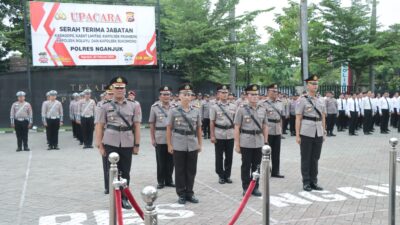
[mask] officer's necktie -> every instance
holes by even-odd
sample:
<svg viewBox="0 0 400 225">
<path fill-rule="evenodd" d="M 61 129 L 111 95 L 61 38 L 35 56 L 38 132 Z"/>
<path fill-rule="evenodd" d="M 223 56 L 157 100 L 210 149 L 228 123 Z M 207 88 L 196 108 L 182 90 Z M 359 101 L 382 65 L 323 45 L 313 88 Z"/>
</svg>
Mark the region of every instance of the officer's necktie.
<svg viewBox="0 0 400 225">
<path fill-rule="evenodd" d="M 387 108 L 389 111 L 389 104 L 387 98 L 385 96 L 385 99 L 387 103 Z"/>
<path fill-rule="evenodd" d="M 341 110 L 344 110 L 343 101 L 343 99 L 341 99 Z"/>
<path fill-rule="evenodd" d="M 356 102 L 355 98 L 353 101 L 354 103 L 354 112 L 357 112 Z"/>
<path fill-rule="evenodd" d="M 372 110 L 372 106 L 371 101 L 369 96 L 368 98 L 370 106 L 371 111 Z"/>
</svg>

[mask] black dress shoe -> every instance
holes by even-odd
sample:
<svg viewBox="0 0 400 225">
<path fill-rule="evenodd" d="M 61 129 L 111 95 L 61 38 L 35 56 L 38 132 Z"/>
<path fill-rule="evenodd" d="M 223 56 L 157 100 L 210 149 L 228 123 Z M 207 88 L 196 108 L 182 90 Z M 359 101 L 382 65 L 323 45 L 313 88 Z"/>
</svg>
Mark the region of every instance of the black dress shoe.
<svg viewBox="0 0 400 225">
<path fill-rule="evenodd" d="M 281 136 L 281 139 L 287 139 L 283 136 Z"/>
<path fill-rule="evenodd" d="M 330 137 L 331 136 L 332 136 L 329 132 L 326 136 Z"/>
<path fill-rule="evenodd" d="M 95 148 L 91 145 L 88 145 L 90 146 L 86 146 L 89 148 Z"/>
<path fill-rule="evenodd" d="M 55 150 L 59 150 L 61 149 L 57 146 L 54 146 L 53 149 Z"/>
<path fill-rule="evenodd" d="M 219 178 L 219 184 L 225 184 L 225 179 L 223 178 Z"/>
<path fill-rule="evenodd" d="M 309 184 L 305 184 L 304 186 L 303 184 L 303 190 L 309 192 L 313 191 L 312 190 L 311 186 Z"/>
<path fill-rule="evenodd" d="M 53 146 L 48 146 L 47 150 L 52 150 L 53 148 Z"/>
<path fill-rule="evenodd" d="M 27 146 L 26 148 L 25 146 L 24 151 L 30 151 L 30 150 Z"/>
<path fill-rule="evenodd" d="M 369 132 L 365 132 L 364 135 L 371 135 L 371 133 Z"/>
<path fill-rule="evenodd" d="M 104 194 L 109 194 L 109 190 L 105 189 L 107 190 L 104 190 Z"/>
<path fill-rule="evenodd" d="M 80 142 L 79 145 L 83 145 L 83 142 Z"/>
<path fill-rule="evenodd" d="M 257 196 L 258 197 L 262 196 L 262 194 L 258 189 L 254 189 L 252 193 L 253 196 Z"/>
<path fill-rule="evenodd" d="M 23 150 L 21 148 L 17 148 L 16 151 L 17 152 L 19 152 Z"/>
<path fill-rule="evenodd" d="M 191 197 L 187 197 L 186 200 L 192 203 L 196 203 L 194 204 L 199 203 L 199 200 L 194 196 L 189 196 Z"/>
<path fill-rule="evenodd" d="M 381 131 L 381 134 L 387 134 L 389 133 L 385 131 Z"/>
<path fill-rule="evenodd" d="M 336 136 L 336 134 L 331 133 L 331 136 Z"/>
<path fill-rule="evenodd" d="M 291 133 L 291 136 L 295 136 L 295 133 Z"/>
<path fill-rule="evenodd" d="M 157 187 L 157 189 L 163 189 L 164 188 L 164 184 L 158 184 Z"/>
<path fill-rule="evenodd" d="M 83 145 L 83 149 L 87 149 L 89 147 L 85 145 L 84 147 Z"/>
<path fill-rule="evenodd" d="M 122 208 L 127 209 L 132 209 L 132 206 L 131 206 L 126 198 L 122 198 L 122 205 L 121 203 L 122 207 Z"/>
<path fill-rule="evenodd" d="M 179 204 L 185 204 L 186 202 L 186 198 L 183 196 L 179 196 L 178 201 Z"/>
<path fill-rule="evenodd" d="M 175 187 L 177 186 L 173 183 L 168 183 L 164 186 L 171 187 Z"/>
<path fill-rule="evenodd" d="M 312 184 L 310 185 L 311 189 L 319 191 L 322 191 L 324 189 L 322 187 L 317 184 Z"/>
<path fill-rule="evenodd" d="M 225 183 L 229 183 L 229 184 L 233 183 L 231 179 L 229 178 L 225 178 Z"/>
<path fill-rule="evenodd" d="M 284 178 L 284 176 L 279 174 L 274 174 L 272 175 L 271 176 L 271 177 L 280 178 Z"/>
</svg>

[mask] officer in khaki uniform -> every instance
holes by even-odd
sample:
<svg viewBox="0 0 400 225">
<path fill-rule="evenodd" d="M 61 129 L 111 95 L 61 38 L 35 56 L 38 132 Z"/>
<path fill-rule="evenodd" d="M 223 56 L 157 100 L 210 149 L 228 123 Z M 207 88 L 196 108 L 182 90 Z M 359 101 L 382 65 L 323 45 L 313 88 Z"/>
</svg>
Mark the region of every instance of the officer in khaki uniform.
<svg viewBox="0 0 400 225">
<path fill-rule="evenodd" d="M 308 94 L 301 97 L 296 108 L 296 142 L 300 144 L 301 156 L 301 170 L 303 181 L 303 188 L 305 191 L 318 190 L 323 190 L 323 188 L 319 186 L 317 177 L 318 173 L 318 162 L 320 158 L 322 146 L 324 140 L 326 136 L 325 125 L 326 108 L 322 99 L 315 96 L 318 89 L 318 77 L 314 75 L 306 79 Z"/>
<path fill-rule="evenodd" d="M 334 92 L 329 91 L 327 92 L 326 93 L 326 97 L 325 102 L 327 114 L 326 122 L 327 124 L 327 136 L 336 136 L 333 132 L 334 126 L 335 128 L 336 119 L 338 112 L 338 107 L 337 100 L 334 98 L 333 93 Z"/>
<path fill-rule="evenodd" d="M 14 102 L 11 107 L 10 114 L 11 125 L 15 130 L 17 138 L 17 152 L 22 151 L 22 144 L 24 147 L 24 151 L 30 151 L 28 144 L 28 132 L 31 127 L 33 122 L 32 109 L 31 104 L 25 101 L 25 92 L 20 91 L 15 94 L 18 98 L 18 101 Z"/>
<path fill-rule="evenodd" d="M 210 109 L 210 120 L 211 141 L 215 146 L 215 170 L 219 178 L 219 184 L 232 183 L 232 180 L 230 179 L 231 173 L 233 155 L 234 141 L 234 119 L 236 111 L 236 104 L 228 102 L 228 97 L 229 89 L 227 85 L 221 85 L 223 84 L 217 86 L 217 92 L 219 101 L 212 105 Z M 225 153 L 225 159 L 223 158 Z"/>
<path fill-rule="evenodd" d="M 92 148 L 93 148 L 92 144 L 93 144 L 94 121 L 94 120 L 96 108 L 96 104 L 95 102 L 91 97 L 91 90 L 87 89 L 83 91 L 84 95 L 84 97 L 78 104 L 78 113 L 76 121 L 78 125 L 79 124 L 81 128 L 84 145 L 83 149 Z"/>
<path fill-rule="evenodd" d="M 262 155 L 261 150 L 262 146 L 268 143 L 268 124 L 266 110 L 262 106 L 257 104 L 259 95 L 259 85 L 251 84 L 245 89 L 248 101 L 248 103 L 239 107 L 236 113 L 234 121 L 235 125 L 234 137 L 235 143 L 235 150 L 242 155 L 241 175 L 243 194 L 244 195 L 250 183 L 252 172 L 256 171 L 260 164 Z M 261 196 L 261 192 L 258 189 L 258 181 L 252 193 L 255 196 Z"/>
<path fill-rule="evenodd" d="M 204 99 L 201 103 L 201 109 L 200 107 L 201 113 L 202 123 L 203 129 L 204 139 L 210 138 L 210 105 L 211 105 L 208 94 L 206 94 L 204 95 Z"/>
<path fill-rule="evenodd" d="M 58 135 L 59 129 L 63 124 L 63 110 L 62 103 L 57 100 L 56 99 L 57 95 L 57 91 L 53 90 L 49 92 L 50 97 L 48 101 L 47 101 L 42 105 L 42 109 L 41 113 L 42 117 L 42 121 L 45 127 L 47 127 L 48 135 L 48 149 L 46 150 L 59 150 L 58 143 Z"/>
<path fill-rule="evenodd" d="M 198 154 L 202 149 L 202 141 L 201 118 L 199 109 L 190 105 L 190 101 L 192 92 L 192 86 L 189 84 L 184 84 L 179 89 L 179 97 L 181 101 L 180 105 L 170 110 L 168 117 L 167 132 L 167 136 L 168 150 L 173 156 L 175 168 L 175 176 L 176 192 L 179 197 L 178 202 L 180 204 L 184 204 L 188 201 L 194 203 L 198 203 L 199 201 L 194 195 L 193 187 L 197 169 L 197 162 Z"/>
<path fill-rule="evenodd" d="M 77 128 L 76 127 L 80 125 L 76 124 L 75 111 L 75 107 L 77 107 L 77 105 L 79 98 L 79 94 L 77 93 L 73 93 L 72 96 L 72 98 L 70 102 L 69 109 L 69 117 L 71 121 L 73 137 L 76 138 L 77 138 L 76 131 Z"/>
<path fill-rule="evenodd" d="M 156 150 L 157 172 L 157 180 L 158 184 L 156 188 L 161 189 L 166 186 L 175 187 L 172 177 L 174 164 L 172 155 L 168 153 L 168 147 L 166 137 L 166 128 L 168 121 L 168 115 L 171 108 L 170 99 L 172 89 L 168 86 L 163 86 L 159 88 L 159 101 L 155 102 L 151 107 L 149 118 L 150 130 L 150 135 L 152 144 Z"/>
<path fill-rule="evenodd" d="M 122 178 L 127 179 L 128 185 L 130 181 L 130 172 L 132 160 L 132 154 L 136 154 L 139 152 L 140 138 L 140 125 L 142 117 L 141 111 L 139 105 L 126 98 L 125 99 L 126 90 L 126 86 L 128 82 L 126 78 L 119 76 L 114 78 L 110 81 L 110 85 L 113 85 L 113 90 L 114 94 L 113 99 L 104 102 L 104 103 L 98 111 L 98 120 L 96 126 L 96 145 L 102 156 L 108 157 L 110 153 L 115 152 L 119 154 L 120 158 L 119 162 L 117 163 L 118 169 L 121 173 Z M 129 210 L 131 207 L 128 202 L 127 198 L 123 194 L 122 199 L 122 207 Z"/>
<path fill-rule="evenodd" d="M 280 174 L 280 158 L 281 142 L 282 128 L 283 122 L 281 118 L 284 118 L 283 112 L 285 107 L 281 100 L 277 98 L 278 88 L 277 84 L 272 84 L 267 86 L 268 92 L 268 100 L 265 100 L 262 104 L 265 108 L 267 113 L 268 123 L 268 142 L 271 148 L 271 155 L 272 169 L 271 176 L 278 178 L 284 178 L 284 176 Z"/>
</svg>

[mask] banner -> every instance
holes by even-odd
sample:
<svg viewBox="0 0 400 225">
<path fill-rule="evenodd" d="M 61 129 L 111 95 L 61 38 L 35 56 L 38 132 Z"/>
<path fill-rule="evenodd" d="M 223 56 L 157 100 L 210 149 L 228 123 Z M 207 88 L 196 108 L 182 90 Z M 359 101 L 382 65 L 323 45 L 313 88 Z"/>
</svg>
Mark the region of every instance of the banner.
<svg viewBox="0 0 400 225">
<path fill-rule="evenodd" d="M 350 91 L 349 86 L 352 86 L 351 70 L 350 69 L 348 63 L 342 63 L 341 68 L 341 79 L 342 93 L 346 93 Z"/>
<path fill-rule="evenodd" d="M 132 66 L 141 65 L 157 65 L 155 23 L 155 7 L 142 6 L 103 5 L 93 4 L 79 4 L 52 2 L 34 2 L 30 2 L 30 11 L 32 46 L 32 58 L 34 66 L 55 66 L 112 65 L 128 65 Z"/>
</svg>

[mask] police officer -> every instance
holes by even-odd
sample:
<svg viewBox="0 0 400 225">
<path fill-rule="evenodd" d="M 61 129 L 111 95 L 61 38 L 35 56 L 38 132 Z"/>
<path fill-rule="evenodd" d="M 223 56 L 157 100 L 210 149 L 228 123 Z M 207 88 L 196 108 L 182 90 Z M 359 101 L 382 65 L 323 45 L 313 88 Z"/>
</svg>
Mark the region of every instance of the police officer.
<svg viewBox="0 0 400 225">
<path fill-rule="evenodd" d="M 352 93 L 352 98 L 349 98 L 347 102 L 347 109 L 346 113 L 348 117 L 349 119 L 350 117 L 349 131 L 349 135 L 352 136 L 357 136 L 357 134 L 355 132 L 357 124 L 357 120 L 360 113 L 359 109 L 359 105 L 357 99 L 357 95 L 355 92 L 353 95 Z"/>
<path fill-rule="evenodd" d="M 211 104 L 209 100 L 209 96 L 210 95 L 206 94 L 204 95 L 204 99 L 201 104 L 201 114 L 203 129 L 204 139 L 210 138 L 210 106 Z"/>
<path fill-rule="evenodd" d="M 49 141 L 47 150 L 59 150 L 58 143 L 58 135 L 59 129 L 63 124 L 63 109 L 62 104 L 60 101 L 56 100 L 57 96 L 57 91 L 53 90 L 49 92 L 49 100 L 44 103 L 42 107 L 42 113 L 41 111 L 43 125 L 47 127 L 48 127 L 48 133 L 49 131 L 48 137 Z"/>
<path fill-rule="evenodd" d="M 363 97 L 362 101 L 362 105 L 361 109 L 362 109 L 361 115 L 362 115 L 364 119 L 363 122 L 363 131 L 365 135 L 370 135 L 372 131 L 373 125 L 374 108 L 373 105 L 371 98 L 372 94 L 371 91 L 368 91 L 365 97 Z"/>
<path fill-rule="evenodd" d="M 75 138 L 77 138 L 77 126 L 79 126 L 76 122 L 75 107 L 77 107 L 77 104 L 79 100 L 79 94 L 77 93 L 73 93 L 72 95 L 73 99 L 70 101 L 69 110 L 69 114 L 72 125 L 72 130 L 74 139 Z"/>
<path fill-rule="evenodd" d="M 346 117 L 347 105 L 347 101 L 345 98 L 344 93 L 340 94 L 339 99 L 337 99 L 338 113 L 337 122 L 337 126 L 338 132 L 343 132 L 346 126 Z"/>
<path fill-rule="evenodd" d="M 29 151 L 28 142 L 28 131 L 32 126 L 33 121 L 32 110 L 31 104 L 25 101 L 25 92 L 19 90 L 16 94 L 18 101 L 14 102 L 11 107 L 10 114 L 11 125 L 15 130 L 17 138 L 17 152 L 22 151 L 22 143 L 24 147 L 24 151 Z"/>
<path fill-rule="evenodd" d="M 219 184 L 232 183 L 231 176 L 232 161 L 233 157 L 234 139 L 234 119 L 236 111 L 236 105 L 228 101 L 229 86 L 221 84 L 217 86 L 217 92 L 219 101 L 212 105 L 210 109 L 210 122 L 211 141 L 215 146 L 215 170 L 219 178 Z"/>
<path fill-rule="evenodd" d="M 326 135 L 325 126 L 325 118 L 326 112 L 323 100 L 316 97 L 316 93 L 318 89 L 318 77 L 314 75 L 306 79 L 308 92 L 307 95 L 301 97 L 296 108 L 296 142 L 300 145 L 301 155 L 301 170 L 303 181 L 303 188 L 305 191 L 320 190 L 324 190 L 320 185 L 319 187 L 317 178 L 318 172 L 318 162 L 320 158 L 323 141 Z"/>
<path fill-rule="evenodd" d="M 104 96 L 101 101 L 98 102 L 96 106 L 96 110 L 94 121 L 95 126 L 98 122 L 99 111 L 102 105 L 109 100 L 113 99 L 113 94 L 112 85 L 108 85 L 104 87 L 105 91 L 102 95 Z M 108 159 L 104 156 L 102 155 L 103 174 L 104 178 L 104 185 L 105 191 L 104 189 L 104 194 L 109 194 L 108 172 L 109 171 L 108 164 Z"/>
<path fill-rule="evenodd" d="M 77 124 L 79 124 L 81 128 L 83 140 L 84 144 L 83 149 L 92 148 L 93 140 L 94 122 L 94 118 L 96 105 L 95 101 L 91 98 L 91 89 L 87 89 L 83 91 L 84 95 L 84 99 L 81 100 L 78 104 L 78 109 Z"/>
<path fill-rule="evenodd" d="M 387 134 L 391 131 L 388 129 L 389 117 L 390 113 L 394 112 L 393 111 L 393 108 L 390 103 L 389 100 L 389 94 L 388 92 L 384 92 L 383 96 L 379 99 L 379 110 L 381 117 L 380 123 L 381 133 L 386 134 Z"/>
<path fill-rule="evenodd" d="M 152 144 L 156 150 L 157 172 L 157 180 L 158 184 L 156 188 L 161 189 L 166 186 L 175 187 L 172 177 L 174 164 L 172 155 L 168 153 L 168 147 L 166 137 L 166 128 L 168 121 L 168 114 L 171 109 L 170 98 L 172 89 L 168 86 L 163 86 L 159 88 L 159 101 L 155 102 L 151 107 L 149 119 L 150 129 L 150 135 Z"/>
<path fill-rule="evenodd" d="M 268 142 L 271 148 L 271 157 L 272 169 L 271 176 L 278 178 L 284 178 L 284 176 L 280 174 L 280 160 L 281 140 L 283 121 L 280 119 L 283 118 L 283 111 L 285 111 L 285 107 L 283 102 L 277 98 L 278 87 L 277 84 L 272 84 L 267 86 L 268 90 L 268 100 L 265 100 L 262 104 L 265 108 L 267 113 L 268 123 Z"/>
<path fill-rule="evenodd" d="M 82 93 L 79 93 L 79 99 L 76 104 L 76 107 L 74 107 L 74 111 L 76 120 L 76 122 L 78 122 L 78 118 L 80 118 L 80 110 L 79 105 L 83 102 L 85 97 L 85 93 L 84 92 L 80 92 Z M 79 145 L 84 145 L 84 141 L 82 127 L 80 124 L 76 123 L 77 124 L 76 129 L 77 138 L 79 142 Z"/>
<path fill-rule="evenodd" d="M 259 93 L 259 85 L 252 84 L 245 88 L 248 104 L 239 106 L 234 119 L 235 127 L 234 136 L 235 146 L 235 150 L 242 155 L 241 175 L 243 194 L 244 195 L 250 183 L 252 172 L 256 171 L 260 165 L 262 153 L 261 152 L 261 148 L 263 145 L 268 143 L 268 122 L 265 108 L 257 104 Z M 262 195 L 258 188 L 258 181 L 252 193 L 255 196 L 260 196 Z"/>
<path fill-rule="evenodd" d="M 102 156 L 108 157 L 110 153 L 115 152 L 119 154 L 120 159 L 117 165 L 123 179 L 127 179 L 128 185 L 130 181 L 130 173 L 132 158 L 132 154 L 136 154 L 139 152 L 140 140 L 140 125 L 142 116 L 137 104 L 126 98 L 125 98 L 127 79 L 121 76 L 119 76 L 112 79 L 110 83 L 113 87 L 114 94 L 113 99 L 104 102 L 98 111 L 98 120 L 96 126 L 96 146 Z M 129 210 L 131 207 L 128 202 L 127 198 L 123 194 L 122 199 L 122 207 Z"/>
<path fill-rule="evenodd" d="M 336 136 L 333 132 L 334 127 L 336 122 L 336 118 L 338 113 L 338 107 L 336 99 L 333 97 L 333 93 L 331 91 L 327 91 L 329 92 L 326 92 L 326 97 L 325 102 L 327 114 L 327 136 Z"/>
<path fill-rule="evenodd" d="M 289 104 L 290 123 L 290 128 L 291 136 L 295 136 L 295 129 L 296 111 L 296 106 L 298 102 L 299 96 L 297 93 L 295 93 L 292 98 Z"/>
<path fill-rule="evenodd" d="M 44 105 L 47 104 L 47 103 L 50 99 L 50 91 L 46 92 L 46 100 L 42 102 L 42 106 L 41 109 L 43 109 Z M 49 145 L 49 131 L 47 126 L 45 126 L 46 133 L 46 137 L 47 145 Z"/>
<path fill-rule="evenodd" d="M 199 201 L 194 195 L 193 187 L 197 169 L 197 162 L 198 154 L 202 149 L 202 139 L 201 120 L 200 113 L 198 108 L 190 105 L 190 101 L 193 88 L 190 84 L 184 84 L 179 89 L 180 105 L 170 110 L 168 117 L 167 132 L 167 136 L 168 150 L 173 156 L 175 168 L 175 176 L 176 192 L 179 197 L 177 202 L 180 204 L 184 204 L 188 201 L 194 203 L 198 203 Z"/>
</svg>

